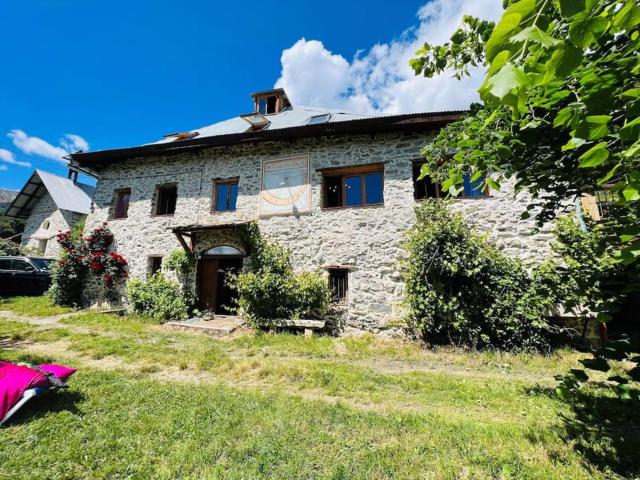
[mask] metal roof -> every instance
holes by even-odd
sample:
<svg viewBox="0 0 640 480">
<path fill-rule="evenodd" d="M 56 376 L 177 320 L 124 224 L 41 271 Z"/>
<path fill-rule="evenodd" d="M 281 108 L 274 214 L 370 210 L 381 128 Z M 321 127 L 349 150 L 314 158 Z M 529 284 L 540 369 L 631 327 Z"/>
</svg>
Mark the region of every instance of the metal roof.
<svg viewBox="0 0 640 480">
<path fill-rule="evenodd" d="M 74 165 L 89 168 L 119 160 L 146 156 L 178 154 L 190 150 L 247 143 L 253 144 L 265 141 L 286 141 L 301 138 L 346 134 L 373 134 L 381 132 L 410 131 L 425 131 L 440 127 L 458 119 L 465 111 L 428 112 L 397 115 L 377 115 L 371 116 L 303 107 L 289 107 L 281 112 L 264 116 L 271 122 L 265 129 L 253 130 L 240 116 L 195 130 L 199 135 L 191 139 L 176 141 L 166 139 L 140 146 L 73 154 L 70 155 Z M 329 114 L 328 122 L 309 122 L 312 117 Z"/>
<path fill-rule="evenodd" d="M 308 125 L 312 118 L 326 115 L 328 122 L 339 122 L 362 119 L 384 117 L 384 115 L 373 115 L 355 114 L 341 111 L 309 107 L 293 106 L 289 106 L 280 112 L 272 114 L 265 114 L 264 117 L 269 121 L 268 125 L 260 131 L 283 129 Z M 250 126 L 242 119 L 242 115 L 230 119 L 219 122 L 190 131 L 190 133 L 197 133 L 199 138 L 223 135 L 244 133 L 251 130 Z M 153 143 L 154 144 L 171 142 L 175 140 L 170 138 L 165 138 L 161 140 Z"/>
<path fill-rule="evenodd" d="M 72 180 L 37 169 L 33 173 L 6 211 L 5 216 L 20 218 L 27 218 L 38 201 L 47 193 L 51 196 L 58 209 L 84 214 L 89 214 L 91 206 L 91 199 L 96 187 L 80 183 L 75 184 Z"/>
</svg>

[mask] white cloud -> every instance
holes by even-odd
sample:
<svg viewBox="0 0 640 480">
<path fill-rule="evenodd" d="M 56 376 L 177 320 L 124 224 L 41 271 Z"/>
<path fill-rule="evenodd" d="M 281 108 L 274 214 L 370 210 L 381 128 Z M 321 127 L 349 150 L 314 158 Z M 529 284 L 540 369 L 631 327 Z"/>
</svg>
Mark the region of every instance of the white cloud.
<svg viewBox="0 0 640 480">
<path fill-rule="evenodd" d="M 359 112 L 374 112 L 401 113 L 421 111 L 464 109 L 478 99 L 477 90 L 482 81 L 482 71 L 474 70 L 469 78 L 459 81 L 451 78 L 451 71 L 430 79 L 415 76 L 408 63 L 416 51 L 426 41 L 437 44 L 445 43 L 460 25 L 464 14 L 469 14 L 490 20 L 498 20 L 502 11 L 502 0 L 432 0 L 419 9 L 417 15 L 419 24 L 406 30 L 399 39 L 375 45 L 365 52 L 358 52 L 350 62 L 342 56 L 328 51 L 320 41 L 301 39 L 289 48 L 284 50 L 281 57 L 282 70 L 275 86 L 285 88 L 293 104 L 336 108 Z"/>
<path fill-rule="evenodd" d="M 89 149 L 89 144 L 80 136 L 73 134 L 67 134 L 59 141 L 60 145 L 56 146 L 38 137 L 32 137 L 22 130 L 18 129 L 14 129 L 8 133 L 8 137 L 12 139 L 14 145 L 23 152 L 30 155 L 36 155 L 66 163 L 66 161 L 63 157 L 70 153 L 80 149 L 85 150 Z"/>
<path fill-rule="evenodd" d="M 59 142 L 67 151 L 74 152 L 81 150 L 85 152 L 89 150 L 89 145 L 87 141 L 79 135 L 73 134 L 65 134 L 63 138 Z"/>
<path fill-rule="evenodd" d="M 0 149 L 0 162 L 3 162 L 19 166 L 26 167 L 31 167 L 31 163 L 23 161 L 16 160 L 14 155 L 11 151 L 4 149 Z"/>
</svg>

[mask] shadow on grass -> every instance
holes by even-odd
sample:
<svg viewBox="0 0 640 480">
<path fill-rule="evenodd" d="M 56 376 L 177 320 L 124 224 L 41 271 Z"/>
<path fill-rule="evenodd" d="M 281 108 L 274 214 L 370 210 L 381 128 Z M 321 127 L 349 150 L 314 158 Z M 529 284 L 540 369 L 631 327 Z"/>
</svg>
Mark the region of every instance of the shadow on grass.
<svg viewBox="0 0 640 480">
<path fill-rule="evenodd" d="M 563 416 L 564 439 L 573 444 L 575 449 L 592 465 L 603 472 L 613 472 L 623 477 L 636 478 L 640 473 L 640 402 L 636 394 L 634 399 L 628 400 L 622 400 L 616 397 L 597 396 L 584 392 L 580 392 L 572 399 L 571 404 L 574 416 Z"/>
<path fill-rule="evenodd" d="M 562 414 L 559 435 L 567 443 L 571 445 L 583 458 L 589 467 L 597 470 L 607 475 L 613 473 L 624 478 L 637 478 L 640 474 L 640 402 L 637 391 L 633 391 L 633 400 L 621 400 L 610 393 L 607 397 L 599 387 L 588 391 L 578 391 L 568 402 L 571 408 L 571 414 Z M 554 389 L 537 386 L 526 391 L 531 395 L 541 395 L 557 398 Z M 533 443 L 544 443 L 544 439 L 533 432 L 527 438 Z M 549 452 L 552 458 L 557 452 Z"/>
<path fill-rule="evenodd" d="M 52 413 L 66 411 L 74 414 L 78 414 L 77 404 L 84 400 L 84 396 L 81 392 L 62 389 L 52 392 L 49 392 L 26 403 L 4 426 L 4 428 L 25 424 L 46 416 Z"/>
</svg>

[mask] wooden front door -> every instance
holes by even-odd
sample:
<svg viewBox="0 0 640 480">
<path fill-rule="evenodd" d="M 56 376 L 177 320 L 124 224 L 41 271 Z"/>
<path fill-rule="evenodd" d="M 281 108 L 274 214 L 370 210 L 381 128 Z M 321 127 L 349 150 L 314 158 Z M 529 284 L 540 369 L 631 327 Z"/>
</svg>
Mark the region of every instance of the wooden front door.
<svg viewBox="0 0 640 480">
<path fill-rule="evenodd" d="M 239 271 L 242 266 L 242 258 L 204 258 L 200 261 L 199 272 L 199 305 L 202 310 L 209 310 L 219 314 L 233 314 L 231 307 L 235 307 L 236 291 L 227 285 L 226 280 L 229 273 Z"/>
</svg>

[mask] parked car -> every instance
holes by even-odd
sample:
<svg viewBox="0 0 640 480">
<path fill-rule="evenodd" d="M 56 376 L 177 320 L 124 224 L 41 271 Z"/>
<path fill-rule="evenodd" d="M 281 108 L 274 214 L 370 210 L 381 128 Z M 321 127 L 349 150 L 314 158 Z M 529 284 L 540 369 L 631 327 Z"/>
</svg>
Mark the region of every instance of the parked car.
<svg viewBox="0 0 640 480">
<path fill-rule="evenodd" d="M 45 292 L 48 288 L 51 282 L 51 275 L 50 270 L 56 260 L 52 258 L 17 256 L 0 256 L 0 296 L 19 295 L 39 295 Z"/>
</svg>

